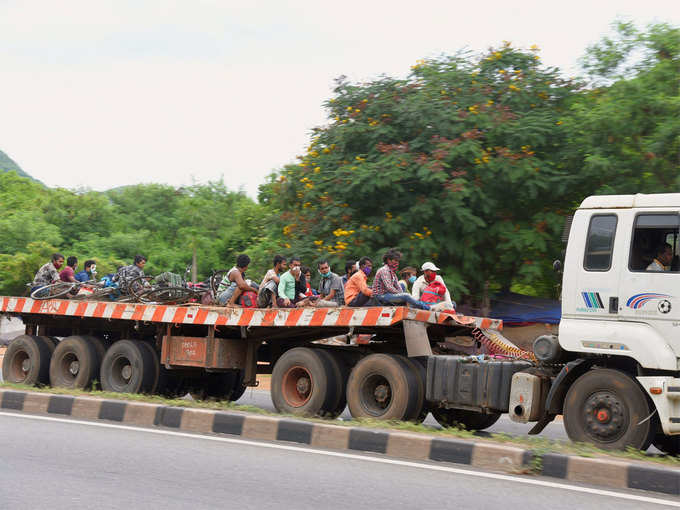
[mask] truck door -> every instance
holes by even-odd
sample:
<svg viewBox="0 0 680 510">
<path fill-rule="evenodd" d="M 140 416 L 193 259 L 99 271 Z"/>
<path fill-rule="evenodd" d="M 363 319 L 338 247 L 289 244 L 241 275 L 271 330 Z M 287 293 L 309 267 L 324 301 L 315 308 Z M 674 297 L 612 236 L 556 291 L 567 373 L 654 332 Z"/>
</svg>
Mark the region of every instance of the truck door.
<svg viewBox="0 0 680 510">
<path fill-rule="evenodd" d="M 621 231 L 619 213 L 606 211 L 578 211 L 573 223 L 565 265 L 566 269 L 563 284 L 563 318 L 610 320 L 617 320 L 617 313 L 610 313 L 610 300 L 614 305 L 618 295 L 619 271 L 621 263 L 620 257 L 614 255 L 625 249 L 618 233 Z M 585 240 L 578 232 L 586 232 Z"/>
<path fill-rule="evenodd" d="M 680 357 L 680 268 L 678 262 L 680 219 L 677 211 L 660 212 L 656 211 L 637 212 L 634 218 L 629 259 L 621 274 L 619 314 L 620 320 L 644 322 L 656 330 Z"/>
</svg>

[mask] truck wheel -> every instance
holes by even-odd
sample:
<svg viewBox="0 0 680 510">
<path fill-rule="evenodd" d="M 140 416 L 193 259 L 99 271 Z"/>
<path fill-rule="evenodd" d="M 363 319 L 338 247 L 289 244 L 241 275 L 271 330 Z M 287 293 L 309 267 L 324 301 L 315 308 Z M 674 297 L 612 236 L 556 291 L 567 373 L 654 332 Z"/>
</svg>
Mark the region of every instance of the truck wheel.
<svg viewBox="0 0 680 510">
<path fill-rule="evenodd" d="M 314 349 L 306 348 L 294 348 L 284 353 L 277 361 L 272 371 L 271 386 L 271 396 L 274 405 L 279 412 L 311 416 L 315 415 L 323 416 L 337 404 L 336 382 L 331 379 L 335 376 L 329 362 Z"/>
<path fill-rule="evenodd" d="M 50 351 L 50 355 L 53 353 L 58 343 L 58 341 L 56 338 L 48 336 L 40 336 L 36 338 L 38 338 L 42 340 L 47 346 Z"/>
<path fill-rule="evenodd" d="M 51 359 L 49 370 L 50 383 L 54 387 L 79 388 L 86 388 L 90 386 L 94 377 L 99 373 L 98 357 L 95 348 L 85 337 L 77 336 L 71 336 L 64 339 L 57 344 Z"/>
<path fill-rule="evenodd" d="M 653 445 L 658 449 L 667 455 L 676 456 L 680 455 L 680 435 L 667 436 L 662 433 L 657 433 L 653 441 Z"/>
<path fill-rule="evenodd" d="M 600 448 L 607 449 L 624 449 L 629 446 L 646 451 L 651 441 L 652 420 L 647 419 L 651 412 L 645 395 L 640 387 L 629 377 L 618 370 L 606 369 L 593 369 L 577 379 L 567 393 L 564 403 L 564 423 L 568 436 L 572 441 L 589 442 Z"/>
<path fill-rule="evenodd" d="M 49 370 L 51 353 L 46 342 L 39 337 L 28 335 L 21 335 L 13 340 L 9 345 L 3 359 L 2 372 L 3 378 L 5 382 L 30 385 L 45 384 L 49 383 Z"/>
<path fill-rule="evenodd" d="M 407 363 L 398 357 L 385 354 L 372 354 L 359 361 L 351 372 L 347 386 L 347 396 L 350 412 L 354 418 L 374 418 L 388 420 L 407 420 L 418 414 L 418 383 L 416 376 Z"/>
<path fill-rule="evenodd" d="M 324 349 L 316 349 L 315 352 L 324 357 L 327 363 L 331 368 L 333 376 L 331 380 L 335 382 L 335 391 L 337 398 L 336 403 L 331 403 L 329 409 L 323 409 L 325 417 L 334 418 L 340 415 L 344 410 L 347 405 L 346 392 L 346 385 L 349 375 L 349 370 L 344 362 L 344 360 L 334 353 Z"/>
<path fill-rule="evenodd" d="M 150 380 L 150 386 L 143 391 L 152 394 L 156 392 L 159 386 L 160 374 L 160 360 L 156 351 L 149 342 L 140 341 L 139 344 L 143 351 L 143 355 L 147 357 L 146 362 L 152 367 L 151 372 L 153 376 Z"/>
<path fill-rule="evenodd" d="M 400 356 L 398 357 L 407 363 L 415 375 L 417 384 L 416 397 L 415 415 L 406 419 L 418 423 L 422 423 L 425 419 L 429 411 L 428 410 L 425 401 L 426 377 L 426 367 L 417 359 Z"/>
<path fill-rule="evenodd" d="M 491 413 L 487 414 L 468 410 L 437 408 L 433 408 L 431 411 L 436 421 L 444 427 L 449 427 L 462 426 L 468 430 L 483 430 L 491 426 L 499 420 L 501 413 Z"/>
<path fill-rule="evenodd" d="M 141 343 L 133 340 L 118 340 L 107 351 L 101 364 L 101 382 L 103 390 L 124 393 L 136 393 L 145 392 L 152 388 L 156 373 L 153 364 L 153 360 Z"/>
<path fill-rule="evenodd" d="M 240 370 L 230 370 L 225 372 L 207 373 L 201 380 L 205 396 L 218 398 L 223 400 L 232 401 L 238 400 L 243 394 L 246 388 L 243 384 L 244 373 Z"/>
</svg>

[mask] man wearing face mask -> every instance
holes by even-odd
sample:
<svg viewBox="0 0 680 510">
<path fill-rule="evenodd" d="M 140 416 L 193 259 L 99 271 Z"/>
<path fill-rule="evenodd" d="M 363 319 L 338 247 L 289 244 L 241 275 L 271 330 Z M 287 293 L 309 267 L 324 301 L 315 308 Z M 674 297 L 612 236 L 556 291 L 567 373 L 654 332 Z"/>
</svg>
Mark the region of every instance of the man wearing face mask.
<svg viewBox="0 0 680 510">
<path fill-rule="evenodd" d="M 31 293 L 37 289 L 54 283 L 60 280 L 59 274 L 59 270 L 64 263 L 64 256 L 59 253 L 54 253 L 52 256 L 51 261 L 43 265 L 38 271 L 35 276 L 31 286 Z"/>
<path fill-rule="evenodd" d="M 79 272 L 75 274 L 75 278 L 77 281 L 84 282 L 96 279 L 96 261 L 91 259 L 84 262 L 84 270 Z"/>
<path fill-rule="evenodd" d="M 383 257 L 384 266 L 379 269 L 376 273 L 372 288 L 374 298 L 380 303 L 386 305 L 406 305 L 417 308 L 427 310 L 431 309 L 428 305 L 417 300 L 407 293 L 403 292 L 398 282 L 397 272 L 402 254 L 396 250 L 388 250 Z"/>
<path fill-rule="evenodd" d="M 372 270 L 372 261 L 367 257 L 362 257 L 359 261 L 359 270 L 350 277 L 344 289 L 344 294 L 345 305 L 353 307 L 367 306 L 373 294 L 371 289 L 367 284 L 367 279 Z"/>
<path fill-rule="evenodd" d="M 330 270 L 330 266 L 327 260 L 323 260 L 318 263 L 318 271 L 321 277 L 318 290 L 320 298 L 315 302 L 315 306 L 320 307 L 332 307 L 344 305 L 344 290 L 341 278 Z"/>
<path fill-rule="evenodd" d="M 414 299 L 420 300 L 426 287 L 435 281 L 439 282 L 446 290 L 443 301 L 431 307 L 433 309 L 441 310 L 446 309 L 454 309 L 456 305 L 452 302 L 450 294 L 441 276 L 436 273 L 440 270 L 433 262 L 425 262 L 421 267 L 423 274 L 414 281 L 411 294 Z"/>
</svg>

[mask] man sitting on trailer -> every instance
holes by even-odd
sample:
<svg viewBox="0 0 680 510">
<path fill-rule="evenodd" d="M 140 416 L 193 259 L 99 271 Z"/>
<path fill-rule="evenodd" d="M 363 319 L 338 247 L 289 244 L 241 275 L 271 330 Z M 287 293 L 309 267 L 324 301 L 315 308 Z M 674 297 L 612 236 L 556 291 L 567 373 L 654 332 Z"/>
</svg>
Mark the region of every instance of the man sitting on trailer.
<svg viewBox="0 0 680 510">
<path fill-rule="evenodd" d="M 136 278 L 145 276 L 143 269 L 147 261 L 146 257 L 142 255 L 135 255 L 133 264 L 126 266 L 120 267 L 112 280 L 117 283 L 121 292 L 126 294 L 128 291 L 128 284 Z"/>
<path fill-rule="evenodd" d="M 59 253 L 54 253 L 52 256 L 51 261 L 41 266 L 35 276 L 31 286 L 31 293 L 37 289 L 54 283 L 60 280 L 59 274 L 59 270 L 62 266 L 64 262 L 64 256 Z"/>
<path fill-rule="evenodd" d="M 372 288 L 373 295 L 377 302 L 384 305 L 406 305 L 425 310 L 429 310 L 430 306 L 413 298 L 410 294 L 403 292 L 398 282 L 397 272 L 402 254 L 396 250 L 392 249 L 387 251 L 383 257 L 384 266 L 379 269 L 376 273 Z"/>
<path fill-rule="evenodd" d="M 75 279 L 80 282 L 85 282 L 96 279 L 96 261 L 91 259 L 84 262 L 84 270 L 79 272 L 75 274 Z"/>
<path fill-rule="evenodd" d="M 352 275 L 345 286 L 344 293 L 345 305 L 352 307 L 368 306 L 372 296 L 372 290 L 367 284 L 367 280 L 372 270 L 372 260 L 368 257 L 362 257 L 359 261 L 359 270 Z"/>
<path fill-rule="evenodd" d="M 66 266 L 59 274 L 60 280 L 67 282 L 77 282 L 75 275 L 75 270 L 77 267 L 78 259 L 74 256 L 69 256 L 66 261 Z"/>
<path fill-rule="evenodd" d="M 318 263 L 318 271 L 321 277 L 318 290 L 320 298 L 314 302 L 316 307 L 334 307 L 344 305 L 344 287 L 340 276 L 334 273 L 330 270 L 330 266 L 328 260 L 323 260 Z"/>
<path fill-rule="evenodd" d="M 259 308 L 277 307 L 276 298 L 278 291 L 278 285 L 280 281 L 279 275 L 286 270 L 287 266 L 286 258 L 278 254 L 274 256 L 273 263 L 273 268 L 268 270 L 260 285 L 257 304 Z"/>
<path fill-rule="evenodd" d="M 245 274 L 251 260 L 249 256 L 245 254 L 241 254 L 237 258 L 235 266 L 229 270 L 218 286 L 218 303 L 222 305 L 232 306 L 236 304 L 242 293 L 247 292 L 254 292 L 256 295 L 259 290 L 257 284 L 251 284 L 250 280 L 246 280 Z"/>
<path fill-rule="evenodd" d="M 423 294 L 429 292 L 428 287 L 436 281 L 445 289 L 444 294 L 435 305 L 431 305 L 431 309 L 440 310 L 448 310 L 456 308 L 456 304 L 452 301 L 449 290 L 447 289 L 443 279 L 437 272 L 441 270 L 434 263 L 427 261 L 421 267 L 423 274 L 417 278 L 413 285 L 411 293 L 412 297 L 421 301 Z"/>
</svg>

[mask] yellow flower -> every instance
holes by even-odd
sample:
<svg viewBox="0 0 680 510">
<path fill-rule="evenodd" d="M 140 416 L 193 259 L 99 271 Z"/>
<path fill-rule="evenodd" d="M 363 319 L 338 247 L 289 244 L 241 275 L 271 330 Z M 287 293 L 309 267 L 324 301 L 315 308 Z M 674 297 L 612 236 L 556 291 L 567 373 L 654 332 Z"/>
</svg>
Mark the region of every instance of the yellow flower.
<svg viewBox="0 0 680 510">
<path fill-rule="evenodd" d="M 333 120 L 338 121 L 340 120 L 340 117 L 339 116 L 335 116 L 335 119 Z"/>
<path fill-rule="evenodd" d="M 361 111 L 362 110 L 358 109 L 353 110 L 356 112 L 354 113 L 361 113 Z"/>
<path fill-rule="evenodd" d="M 320 174 L 321 168 L 317 166 L 318 167 L 315 167 L 313 171 L 315 171 L 313 172 L 318 174 L 319 172 Z"/>
<path fill-rule="evenodd" d="M 314 185 L 310 182 L 309 182 L 305 184 L 305 187 L 308 189 L 313 189 L 314 187 Z"/>
<path fill-rule="evenodd" d="M 345 119 L 343 120 L 342 121 L 343 125 L 344 124 L 348 122 L 348 121 L 349 120 Z"/>
<path fill-rule="evenodd" d="M 492 100 L 488 100 L 487 103 L 488 106 L 490 106 L 494 104 L 494 101 Z"/>
<path fill-rule="evenodd" d="M 539 47 L 535 44 L 532 44 L 530 48 L 531 51 L 539 51 Z"/>
<path fill-rule="evenodd" d="M 351 112 L 353 109 L 351 106 L 348 106 L 346 109 L 346 110 Z"/>
<path fill-rule="evenodd" d="M 303 204 L 303 208 L 310 208 L 312 206 L 311 202 L 306 202 Z"/>
<path fill-rule="evenodd" d="M 504 74 L 507 72 L 503 69 L 501 69 L 497 72 L 500 74 Z"/>
<path fill-rule="evenodd" d="M 366 103 L 369 101 L 367 99 L 363 99 L 362 102 L 362 103 Z"/>
<path fill-rule="evenodd" d="M 292 246 L 288 243 L 286 243 L 283 245 L 287 248 L 289 248 Z"/>
<path fill-rule="evenodd" d="M 385 215 L 387 219 L 392 219 L 393 217 L 393 216 L 390 212 L 386 212 Z"/>
<path fill-rule="evenodd" d="M 326 154 L 327 154 L 331 152 L 329 148 L 325 148 L 321 151 Z"/>
<path fill-rule="evenodd" d="M 556 122 L 556 126 L 557 124 L 558 126 L 563 124 L 564 123 L 560 120 Z"/>
<path fill-rule="evenodd" d="M 323 245 L 324 241 L 322 240 L 316 240 L 315 239 L 314 244 L 318 246 Z"/>
</svg>

